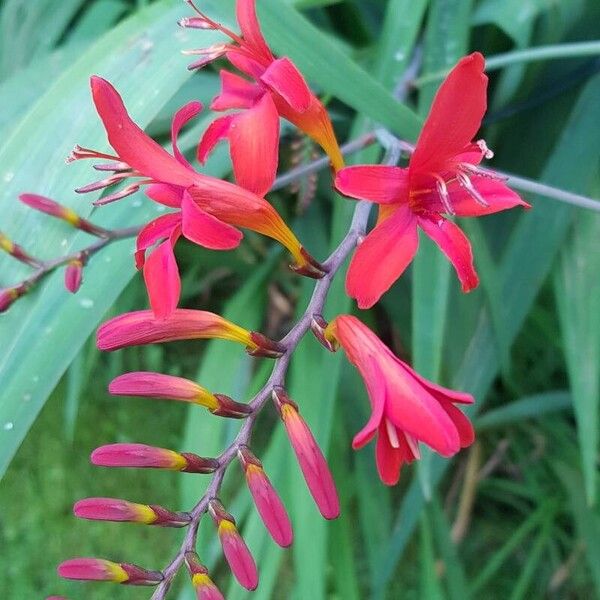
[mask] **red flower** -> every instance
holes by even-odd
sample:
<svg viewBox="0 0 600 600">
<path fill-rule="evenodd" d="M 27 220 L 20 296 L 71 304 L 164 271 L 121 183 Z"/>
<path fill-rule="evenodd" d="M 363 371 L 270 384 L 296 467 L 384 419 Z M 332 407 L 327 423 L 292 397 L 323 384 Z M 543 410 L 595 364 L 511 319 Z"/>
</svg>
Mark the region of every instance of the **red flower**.
<svg viewBox="0 0 600 600">
<path fill-rule="evenodd" d="M 240 36 L 210 19 L 189 2 L 200 16 L 181 20 L 180 25 L 187 27 L 218 30 L 230 38 L 231 42 L 188 52 L 202 55 L 201 59 L 190 65 L 191 69 L 201 67 L 224 54 L 231 64 L 251 80 L 225 71 L 221 71 L 222 91 L 212 102 L 211 109 L 218 111 L 240 108 L 244 111 L 217 118 L 205 133 L 198 148 L 198 160 L 204 162 L 216 143 L 225 138 L 229 140 L 232 160 L 237 183 L 261 196 L 268 192 L 275 178 L 278 163 L 279 117 L 287 119 L 321 146 L 329 156 L 334 169 L 340 169 L 344 163 L 327 111 L 311 90 L 300 72 L 291 60 L 285 57 L 275 59 L 262 34 L 256 15 L 255 0 L 237 0 L 236 6 L 238 23 L 241 31 Z"/>
<path fill-rule="evenodd" d="M 376 461 L 380 477 L 385 484 L 390 485 L 397 483 L 402 465 L 411 462 L 420 457 L 418 445 L 422 441 L 444 457 L 451 456 L 474 441 L 474 429 L 467 417 L 455 407 L 455 403 L 473 404 L 474 398 L 469 394 L 446 389 L 421 377 L 405 363 L 396 357 L 371 330 L 355 317 L 343 314 L 331 322 L 324 332 L 328 342 L 340 344 L 349 360 L 359 371 L 365 382 L 372 408 L 371 417 L 363 429 L 353 439 L 353 449 L 361 448 L 377 434 Z"/>
<path fill-rule="evenodd" d="M 92 96 L 99 115 L 105 127 L 109 142 L 118 156 L 112 156 L 77 146 L 68 160 L 91 158 L 109 159 L 116 162 L 96 166 L 98 170 L 115 172 L 111 177 L 77 190 L 84 192 L 100 189 L 132 177 L 140 178 L 119 192 L 103 198 L 101 204 L 119 199 L 135 192 L 142 186 L 148 186 L 145 193 L 158 203 L 179 210 L 154 219 L 140 233 L 137 241 L 136 264 L 139 269 L 143 269 L 151 306 L 157 317 L 165 318 L 176 308 L 180 294 L 180 279 L 173 249 L 181 234 L 193 242 L 209 249 L 228 250 L 238 246 L 243 236 L 238 227 L 250 229 L 277 240 L 290 251 L 296 261 L 292 268 L 302 274 L 318 278 L 323 275 L 320 265 L 308 254 L 274 208 L 262 198 L 231 183 L 197 173 L 182 155 L 177 146 L 177 137 L 182 127 L 202 109 L 200 102 L 191 102 L 180 109 L 174 116 L 171 129 L 173 152 L 172 156 L 134 123 L 130 117 L 119 94 L 109 82 L 95 75 L 91 80 Z M 158 244 L 146 261 L 145 254 L 154 244 Z"/>
<path fill-rule="evenodd" d="M 377 226 L 371 231 L 357 250 L 350 265 L 346 285 L 347 293 L 357 300 L 360 308 L 372 307 L 407 268 L 418 249 L 418 226 L 436 243 L 456 268 L 464 293 L 478 286 L 478 277 L 474 268 L 471 244 L 459 227 L 442 215 L 447 214 L 466 217 L 487 215 L 520 205 L 529 208 L 528 204 L 494 175 L 477 168 L 482 159 L 494 156 L 482 140 L 471 142 L 479 129 L 486 107 L 487 78 L 484 73 L 484 57 L 476 52 L 461 59 L 448 76 L 438 91 L 407 169 L 389 166 L 362 165 L 343 169 L 337 174 L 336 187 L 342 193 L 353 198 L 366 199 L 380 204 Z"/>
</svg>

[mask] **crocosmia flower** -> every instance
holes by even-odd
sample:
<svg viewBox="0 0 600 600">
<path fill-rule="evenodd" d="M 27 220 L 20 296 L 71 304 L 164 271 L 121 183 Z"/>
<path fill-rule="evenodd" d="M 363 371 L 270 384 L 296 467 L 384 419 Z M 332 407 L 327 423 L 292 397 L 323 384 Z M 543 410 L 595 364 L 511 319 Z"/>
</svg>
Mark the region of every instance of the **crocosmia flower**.
<svg viewBox="0 0 600 600">
<path fill-rule="evenodd" d="M 420 458 L 419 443 L 423 442 L 444 457 L 450 457 L 474 442 L 474 430 L 468 418 L 456 407 L 455 403 L 470 404 L 475 401 L 470 394 L 447 389 L 425 379 L 394 355 L 390 350 L 370 329 L 354 316 L 342 315 L 331 322 L 325 331 L 325 337 L 332 343 L 340 345 L 350 361 L 359 371 L 365 382 L 373 413 L 364 428 L 353 439 L 353 449 L 359 449 L 377 435 L 376 460 L 380 477 L 385 484 L 390 485 L 397 483 L 402 465 Z"/>
<path fill-rule="evenodd" d="M 494 156 L 483 140 L 473 142 L 486 110 L 487 77 L 484 73 L 484 58 L 480 53 L 474 53 L 460 60 L 438 90 L 407 169 L 378 165 L 364 165 L 345 168 L 338 173 L 335 186 L 342 193 L 353 198 L 366 199 L 379 204 L 378 223 L 357 249 L 350 266 L 346 284 L 347 293 L 357 300 L 360 308 L 372 307 L 407 268 L 417 251 L 419 227 L 437 244 L 454 266 L 464 291 L 470 291 L 478 285 L 470 242 L 459 227 L 443 215 L 474 217 L 492 214 L 518 205 L 530 207 L 501 180 L 491 172 L 481 170 L 478 166 L 482 159 Z"/>
<path fill-rule="evenodd" d="M 236 0 L 236 14 L 241 33 L 237 34 L 210 19 L 189 2 L 199 16 L 180 20 L 180 26 L 216 30 L 226 35 L 231 41 L 188 52 L 202 56 L 189 68 L 199 68 L 223 55 L 244 77 L 225 71 L 221 71 L 222 92 L 212 101 L 211 108 L 217 111 L 236 109 L 241 111 L 218 118 L 205 133 L 198 148 L 198 159 L 203 162 L 218 141 L 226 138 L 229 142 L 236 181 L 244 187 L 262 196 L 269 190 L 275 178 L 278 163 L 279 123 L 280 116 L 291 122 L 323 148 L 328 155 L 335 170 L 340 169 L 344 163 L 328 114 L 324 106 L 312 92 L 301 73 L 289 58 L 275 58 L 263 36 L 256 15 L 255 0 Z"/>
<path fill-rule="evenodd" d="M 151 199 L 177 211 L 158 217 L 141 230 L 137 240 L 136 267 L 143 269 L 151 306 L 155 314 L 162 318 L 171 314 L 178 304 L 181 286 L 179 273 L 173 250 L 177 241 L 182 235 L 192 242 L 213 250 L 229 250 L 238 246 L 243 236 L 238 227 L 249 229 L 276 240 L 289 250 L 295 260 L 292 269 L 299 273 L 316 278 L 323 277 L 322 267 L 305 250 L 274 208 L 264 199 L 234 184 L 196 172 L 178 149 L 177 138 L 181 128 L 203 108 L 199 102 L 192 102 L 181 108 L 174 116 L 171 128 L 173 155 L 171 155 L 132 121 L 119 94 L 109 82 L 95 75 L 91 80 L 92 95 L 97 110 L 106 130 L 109 142 L 116 152 L 115 156 L 76 146 L 68 161 L 90 158 L 107 159 L 113 162 L 95 166 L 99 171 L 113 171 L 113 176 L 76 190 L 82 192 L 97 190 L 134 177 L 134 182 L 101 200 L 102 204 L 119 199 L 135 192 L 142 186 L 146 186 L 146 193 Z M 150 255 L 146 260 L 146 253 L 153 248 Z"/>
</svg>

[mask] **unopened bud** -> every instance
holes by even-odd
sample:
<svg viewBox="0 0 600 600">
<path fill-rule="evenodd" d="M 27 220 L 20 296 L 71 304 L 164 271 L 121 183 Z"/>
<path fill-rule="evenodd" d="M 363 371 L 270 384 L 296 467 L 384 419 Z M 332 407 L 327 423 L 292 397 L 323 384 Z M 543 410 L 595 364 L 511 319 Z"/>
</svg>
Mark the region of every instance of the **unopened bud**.
<svg viewBox="0 0 600 600">
<path fill-rule="evenodd" d="M 291 400 L 283 388 L 276 386 L 271 394 L 282 419 L 308 488 L 322 516 L 327 519 L 333 519 L 338 517 L 340 511 L 339 500 L 334 481 L 326 461 L 311 431 L 299 413 L 297 405 Z"/>
<path fill-rule="evenodd" d="M 327 274 L 328 270 L 320 263 L 313 258 L 304 248 L 300 248 L 300 252 L 302 256 L 303 260 L 301 264 L 292 264 L 289 268 L 296 273 L 313 279 L 321 279 Z"/>
<path fill-rule="evenodd" d="M 156 571 L 149 571 L 129 563 L 119 563 L 97 558 L 75 558 L 63 562 L 58 568 L 58 574 L 65 579 L 95 581 L 104 581 L 130 585 L 151 586 L 156 585 L 163 580 L 163 573 Z"/>
<path fill-rule="evenodd" d="M 165 527 L 184 527 L 190 523 L 191 518 L 188 513 L 175 513 L 156 505 L 149 505 L 134 503 L 125 500 L 109 498 L 87 498 L 76 503 L 73 510 L 75 515 L 80 518 L 92 520 L 123 522 L 132 522 Z"/>
<path fill-rule="evenodd" d="M 0 249 L 11 255 L 16 259 L 35 268 L 40 267 L 41 265 L 40 261 L 36 259 L 26 252 L 22 247 L 11 240 L 4 234 L 0 231 Z"/>
<path fill-rule="evenodd" d="M 66 289 L 72 293 L 76 293 L 79 289 L 82 283 L 83 277 L 83 268 L 84 264 L 81 259 L 74 259 L 68 263 L 65 273 L 65 278 L 64 280 Z"/>
<path fill-rule="evenodd" d="M 25 284 L 21 284 L 10 288 L 0 289 L 0 313 L 6 312 L 14 302 L 26 293 L 28 289 Z"/>
<path fill-rule="evenodd" d="M 282 501 L 273 487 L 263 468 L 261 463 L 258 459 L 245 445 L 238 450 L 238 457 L 244 470 L 249 489 L 262 520 L 274 541 L 282 547 L 287 547 L 292 543 L 293 535 L 291 523 Z"/>
<path fill-rule="evenodd" d="M 258 574 L 255 562 L 247 546 L 236 528 L 235 520 L 230 514 L 226 512 L 219 500 L 214 498 L 209 501 L 208 510 L 217 526 L 219 538 L 221 542 L 225 557 L 234 576 L 243 587 L 249 590 L 254 590 L 258 585 Z"/>
<path fill-rule="evenodd" d="M 262 334 L 252 331 L 250 334 L 251 343 L 247 347 L 247 351 L 251 356 L 273 358 L 279 358 L 285 353 L 286 349 L 283 345 L 266 337 Z"/>
<path fill-rule="evenodd" d="M 56 202 L 46 197 L 35 194 L 22 194 L 18 197 L 22 202 L 32 208 L 48 215 L 62 220 L 76 228 L 98 237 L 108 237 L 109 233 L 107 230 L 97 226 L 85 219 L 79 216 L 75 211 Z"/>
<path fill-rule="evenodd" d="M 117 443 L 102 446 L 94 450 L 91 455 L 91 461 L 95 466 L 137 468 L 152 468 L 204 474 L 212 473 L 218 468 L 219 464 L 215 458 L 204 458 L 191 453 L 179 453 L 172 450 L 140 444 Z"/>
<path fill-rule="evenodd" d="M 184 559 L 194 587 L 196 592 L 196 596 L 198 600 L 224 600 L 223 596 L 209 576 L 207 568 L 200 563 L 198 556 L 195 552 L 186 552 Z"/>
</svg>

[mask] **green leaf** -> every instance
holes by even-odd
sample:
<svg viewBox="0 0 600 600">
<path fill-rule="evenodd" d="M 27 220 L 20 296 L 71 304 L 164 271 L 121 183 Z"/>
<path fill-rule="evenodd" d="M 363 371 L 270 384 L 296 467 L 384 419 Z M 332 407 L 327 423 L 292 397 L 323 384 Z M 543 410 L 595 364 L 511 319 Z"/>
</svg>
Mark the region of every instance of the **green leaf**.
<svg viewBox="0 0 600 600">
<path fill-rule="evenodd" d="M 433 545 L 433 539 L 430 522 L 426 512 L 421 515 L 420 530 L 420 542 L 419 546 L 420 554 L 420 597 L 430 600 L 443 600 L 444 596 L 436 571 L 436 562 Z"/>
<path fill-rule="evenodd" d="M 600 239 L 600 216 L 580 211 L 576 217 L 571 238 L 561 252 L 558 267 L 555 271 L 554 283 L 565 353 L 573 397 L 573 402 L 577 424 L 587 500 L 591 505 L 596 501 L 597 462 L 600 422 L 600 277 L 600 252 L 594 250 Z"/>
</svg>

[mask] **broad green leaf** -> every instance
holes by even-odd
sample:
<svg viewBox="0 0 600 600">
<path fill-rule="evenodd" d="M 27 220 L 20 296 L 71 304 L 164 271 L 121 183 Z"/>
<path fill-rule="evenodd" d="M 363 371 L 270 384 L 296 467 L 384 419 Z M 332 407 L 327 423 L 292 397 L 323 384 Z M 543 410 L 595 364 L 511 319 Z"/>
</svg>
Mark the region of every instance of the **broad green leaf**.
<svg viewBox="0 0 600 600">
<path fill-rule="evenodd" d="M 420 557 L 420 597 L 430 600 L 443 600 L 444 596 L 436 571 L 436 560 L 434 552 L 432 530 L 428 515 L 425 511 L 421 516 L 420 529 L 420 541 L 419 545 Z"/>
<path fill-rule="evenodd" d="M 188 76 L 178 53 L 182 40 L 173 34 L 173 23 L 180 11 L 168 2 L 156 4 L 126 21 L 97 42 L 54 83 L 13 130 L 0 150 L 1 179 L 4 183 L 1 193 L 2 218 L 0 228 L 36 255 L 46 258 L 66 253 L 89 243 L 89 236 L 73 232 L 65 224 L 25 208 L 16 201 L 17 194 L 27 191 L 45 194 L 75 208 L 85 216 L 90 212 L 92 197 L 80 197 L 74 202 L 72 189 L 90 180 L 94 173 L 88 164 L 79 163 L 66 167 L 63 160 L 76 142 L 91 147 L 106 148 L 105 134 L 90 100 L 87 81 L 90 74 L 99 73 L 113 80 L 122 93 L 136 120 L 144 127 Z M 112 245 L 86 267 L 86 281 L 78 295 L 71 297 L 63 291 L 63 272 L 56 272 L 37 290 L 14 305 L 9 312 L 0 317 L 0 336 L 4 345 L 0 363 L 0 424 L 6 428 L 0 438 L 0 475 L 5 468 L 49 394 L 88 336 L 134 273 L 131 256 L 131 241 Z M 96 220 L 106 227 L 113 228 L 144 222 L 157 213 L 155 208 L 139 206 L 140 200 L 130 200 L 97 212 Z M 14 284 L 28 271 L 9 257 L 1 256 L 2 285 Z M 144 88 L 141 98 L 137 90 Z M 183 32 L 183 41 L 189 33 Z"/>
<path fill-rule="evenodd" d="M 597 275 L 600 271 L 600 216 L 580 211 L 575 220 L 572 235 L 567 245 L 561 251 L 558 267 L 555 271 L 554 283 L 565 353 L 573 397 L 573 402 L 579 437 L 582 464 L 587 500 L 593 505 L 596 497 L 597 461 L 600 421 L 600 280 Z"/>
</svg>

